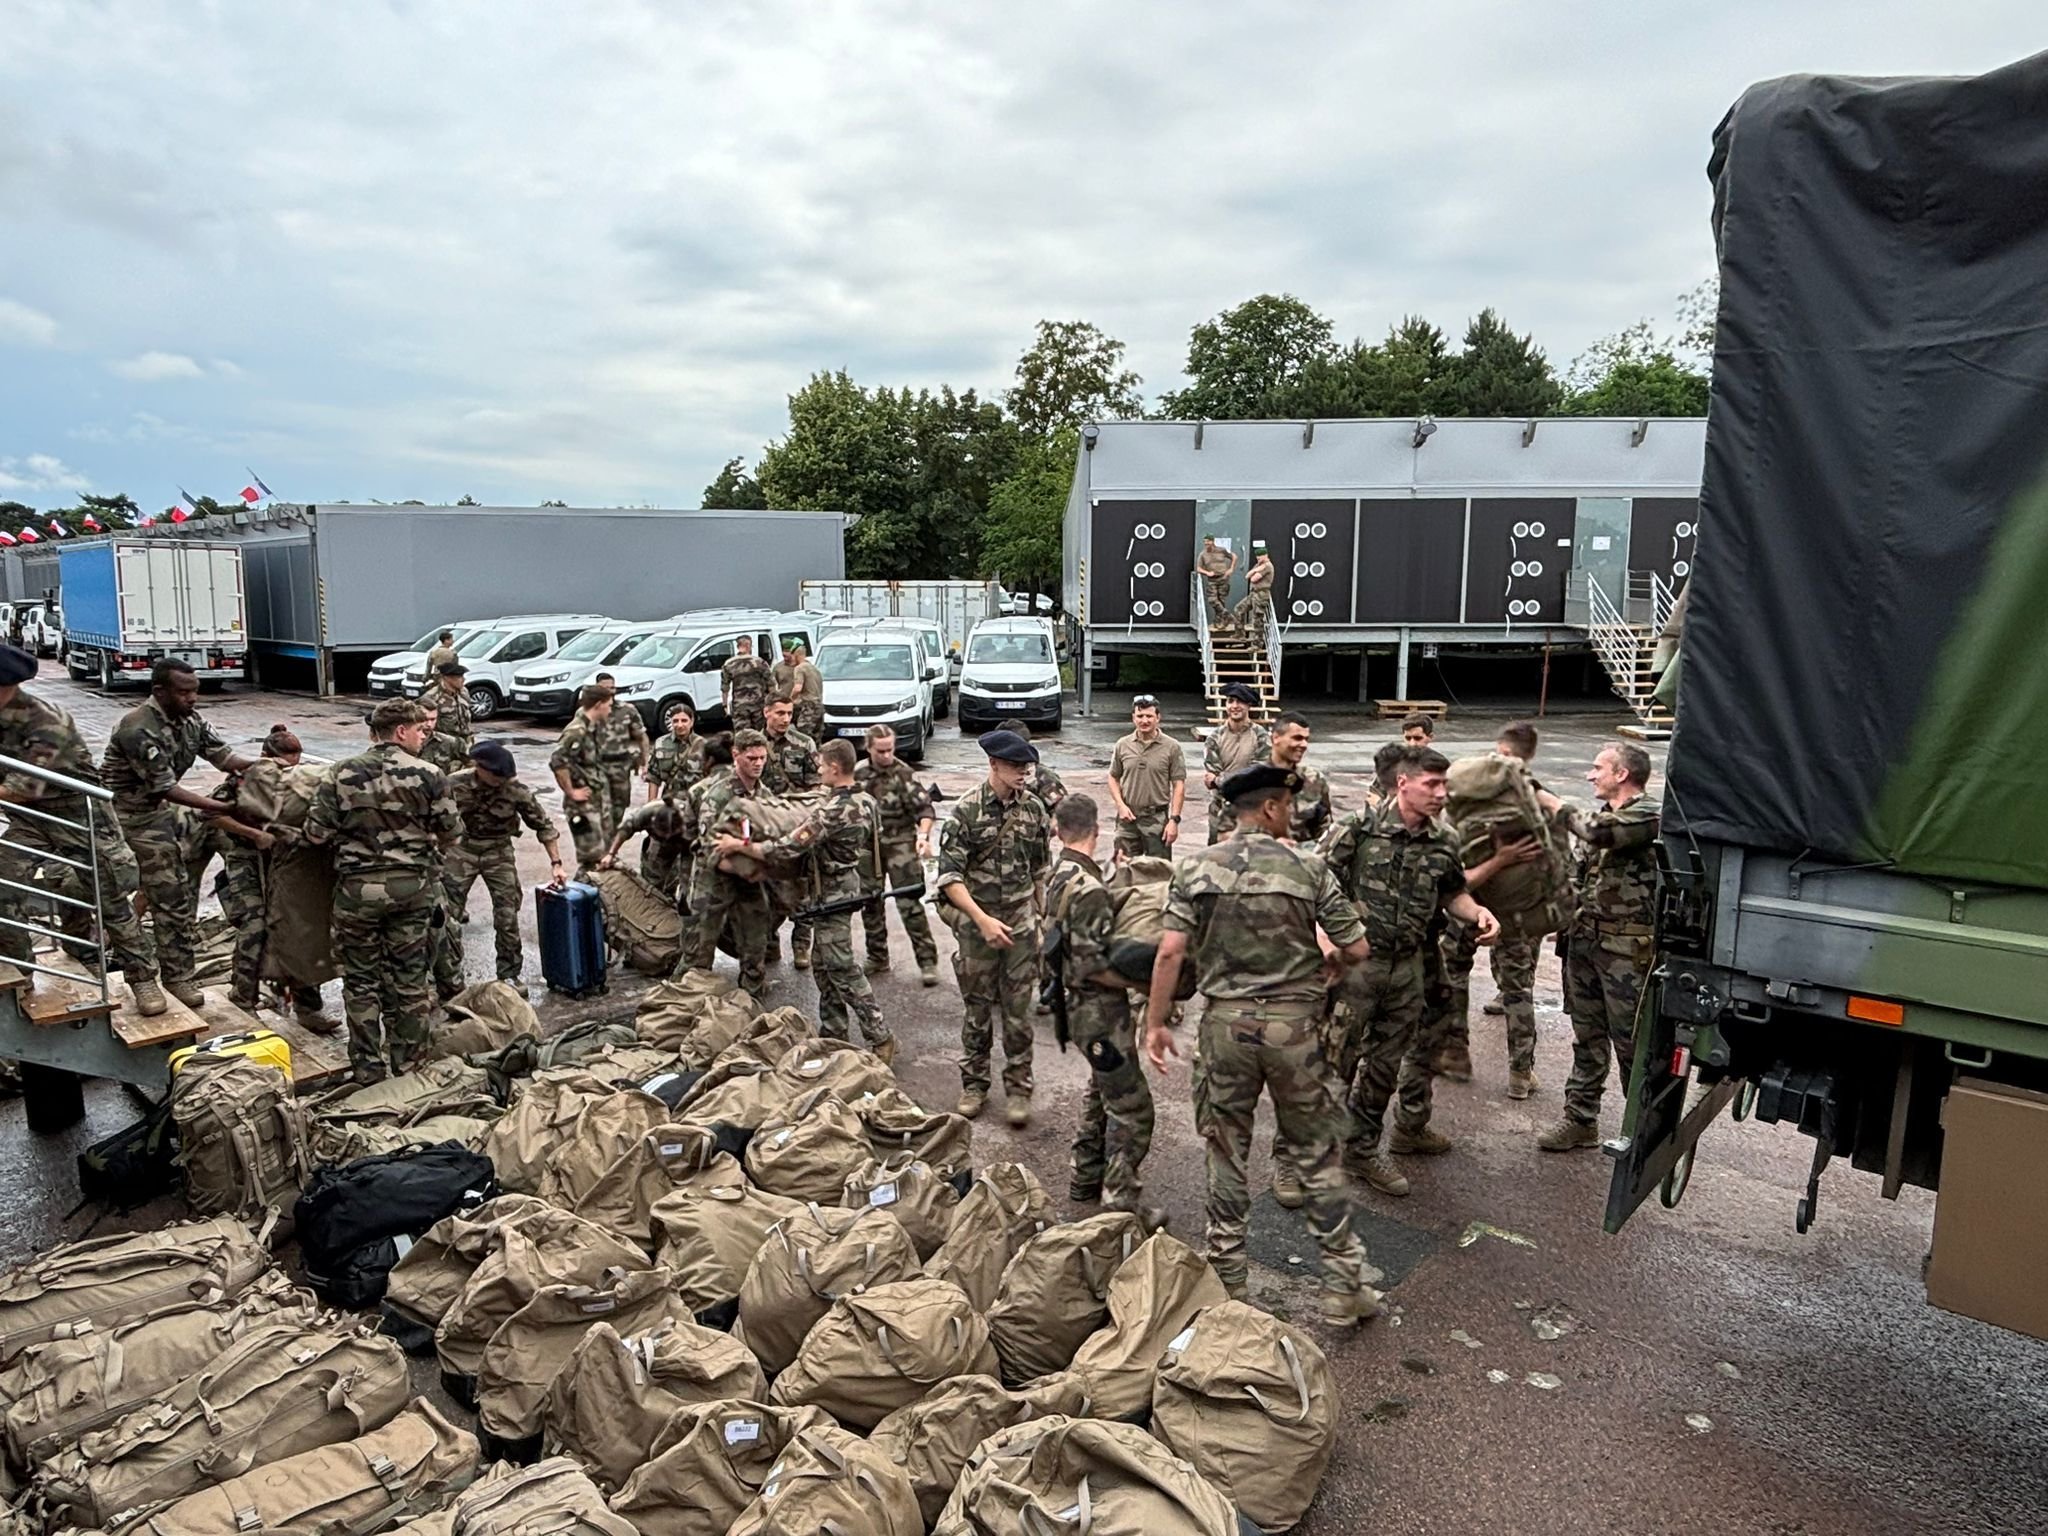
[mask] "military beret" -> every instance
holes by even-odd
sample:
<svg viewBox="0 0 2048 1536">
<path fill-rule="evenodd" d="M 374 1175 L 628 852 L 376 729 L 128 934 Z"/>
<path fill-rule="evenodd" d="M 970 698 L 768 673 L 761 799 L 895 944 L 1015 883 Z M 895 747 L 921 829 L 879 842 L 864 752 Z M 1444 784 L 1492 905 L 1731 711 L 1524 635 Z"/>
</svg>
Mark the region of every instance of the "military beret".
<svg viewBox="0 0 2048 1536">
<path fill-rule="evenodd" d="M 763 732 L 750 728 L 742 728 L 732 733 L 732 750 L 736 753 L 751 747 L 767 747 L 768 739 Z"/>
<path fill-rule="evenodd" d="M 1248 706 L 1256 706 L 1259 702 L 1259 694 L 1247 684 L 1240 682 L 1233 682 L 1222 690 L 1225 699 L 1244 703 Z"/>
<path fill-rule="evenodd" d="M 39 664 L 35 655 L 21 648 L 6 644 L 0 644 L 0 685 L 16 685 L 27 681 L 37 676 Z"/>
<path fill-rule="evenodd" d="M 979 736 L 978 746 L 990 758 L 1022 765 L 1036 764 L 1040 758 L 1035 747 L 1026 739 L 1006 729 L 996 729 Z"/>
<path fill-rule="evenodd" d="M 1241 768 L 1223 778 L 1218 785 L 1219 794 L 1231 801 L 1284 789 L 1291 792 L 1299 789 L 1302 782 L 1300 775 L 1292 769 L 1273 763 L 1260 763 Z"/>
<path fill-rule="evenodd" d="M 479 766 L 499 776 L 510 777 L 516 773 L 516 762 L 510 750 L 500 742 L 492 740 L 478 742 L 471 750 L 469 758 Z"/>
<path fill-rule="evenodd" d="M 368 720 L 373 731 L 383 732 L 407 725 L 423 723 L 427 712 L 419 705 L 411 701 L 402 699 L 386 699 L 374 707 Z"/>
<path fill-rule="evenodd" d="M 451 660 L 440 664 L 437 670 L 440 676 L 459 676 L 466 675 L 467 668 L 460 660 Z"/>
<path fill-rule="evenodd" d="M 1269 549 L 1265 540 L 1255 540 L 1252 547 L 1255 552 L 1265 552 Z"/>
</svg>

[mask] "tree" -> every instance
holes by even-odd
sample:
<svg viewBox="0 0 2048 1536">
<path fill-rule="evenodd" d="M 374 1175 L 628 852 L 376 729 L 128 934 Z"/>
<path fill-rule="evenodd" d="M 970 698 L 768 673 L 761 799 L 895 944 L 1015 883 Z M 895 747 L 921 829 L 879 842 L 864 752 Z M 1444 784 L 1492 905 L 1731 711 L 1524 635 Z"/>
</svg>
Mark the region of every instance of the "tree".
<svg viewBox="0 0 2048 1536">
<path fill-rule="evenodd" d="M 1565 414 L 1647 417 L 1704 415 L 1707 405 L 1710 381 L 1704 374 L 1686 366 L 1676 357 L 1677 338 L 1656 339 L 1648 320 L 1642 320 L 1613 335 L 1598 340 L 1574 362 L 1568 374 L 1562 410 Z"/>
<path fill-rule="evenodd" d="M 1070 426 L 1024 443 L 1011 473 L 991 488 L 981 547 L 980 574 L 1001 577 L 1013 588 L 1032 591 L 1049 590 L 1062 562 L 1064 514 L 1078 451 L 1078 433 Z"/>
<path fill-rule="evenodd" d="M 1708 277 L 1677 299 L 1677 317 L 1680 328 L 1673 351 L 1679 359 L 1703 372 L 1711 370 L 1716 328 L 1719 294 L 1717 277 Z"/>
<path fill-rule="evenodd" d="M 735 456 L 726 462 L 719 474 L 702 492 L 701 507 L 708 509 L 766 510 L 769 504 L 759 482 L 745 471 L 743 457 Z"/>
<path fill-rule="evenodd" d="M 567 505 L 566 501 L 556 499 L 551 500 L 545 500 L 539 504 L 541 508 L 554 509 L 566 509 Z"/>
<path fill-rule="evenodd" d="M 1087 321 L 1039 321 L 1034 342 L 1019 357 L 1013 386 L 1003 396 L 1013 420 L 1022 432 L 1037 435 L 1103 418 L 1130 418 L 1142 414 L 1139 375 L 1121 367 L 1126 347 Z"/>
<path fill-rule="evenodd" d="M 1448 365 L 1436 408 L 1444 414 L 1468 417 L 1546 416 L 1555 409 L 1563 395 L 1548 360 L 1529 335 L 1517 335 L 1489 306 L 1469 323 L 1461 353 Z"/>
<path fill-rule="evenodd" d="M 474 497 L 468 494 L 463 494 L 454 505 L 461 506 L 476 506 L 481 504 Z"/>
<path fill-rule="evenodd" d="M 1267 418 L 1275 414 L 1274 401 L 1315 362 L 1333 355 L 1332 323 L 1292 295 L 1262 294 L 1195 327 L 1191 333 L 1186 365 L 1189 386 L 1160 397 L 1164 415 L 1181 419 Z"/>
<path fill-rule="evenodd" d="M 33 520 L 38 514 L 34 508 L 23 502 L 12 500 L 0 500 L 0 522 L 11 527 L 19 522 Z"/>
</svg>

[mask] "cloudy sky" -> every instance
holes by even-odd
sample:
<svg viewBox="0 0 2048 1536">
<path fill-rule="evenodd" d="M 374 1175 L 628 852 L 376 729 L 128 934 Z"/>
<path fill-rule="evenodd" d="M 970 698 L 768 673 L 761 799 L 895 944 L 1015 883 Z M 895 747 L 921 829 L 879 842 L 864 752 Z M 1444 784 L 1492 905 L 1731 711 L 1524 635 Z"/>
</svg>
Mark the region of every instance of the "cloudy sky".
<svg viewBox="0 0 2048 1536">
<path fill-rule="evenodd" d="M 2039 0 L 1761 0 L 1382 6 L 1177 0 L 1177 4 L 785 3 L 212 0 L 183 4 L 0 0 L 0 496 L 57 506 L 82 490 L 233 495 L 252 466 L 283 497 L 690 504 L 729 454 L 753 455 L 785 423 L 784 397 L 816 369 L 845 366 L 862 383 L 1002 387 L 1039 317 L 1086 318 L 1126 341 L 1149 396 L 1177 384 L 1191 325 L 1259 291 L 1292 291 L 1331 316 L 1346 338 L 1420 311 L 1451 330 L 1491 303 L 1566 363 L 1591 340 L 1646 315 L 1668 324 L 1674 297 L 1712 271 L 1704 161 L 1712 126 L 1746 82 L 1787 72 L 1974 73 L 2041 47 Z"/>
</svg>

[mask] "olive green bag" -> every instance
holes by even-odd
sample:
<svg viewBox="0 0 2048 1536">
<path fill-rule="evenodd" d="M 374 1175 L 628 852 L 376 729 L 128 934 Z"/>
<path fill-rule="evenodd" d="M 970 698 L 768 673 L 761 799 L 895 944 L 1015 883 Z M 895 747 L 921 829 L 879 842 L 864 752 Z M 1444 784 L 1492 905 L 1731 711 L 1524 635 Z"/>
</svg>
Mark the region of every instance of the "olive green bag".
<svg viewBox="0 0 2048 1536">
<path fill-rule="evenodd" d="M 730 1526 L 727 1536 L 876 1536 L 923 1536 L 923 1520 L 907 1474 L 859 1437 L 825 1424 L 798 1431 L 772 1466 L 757 1497 Z"/>
<path fill-rule="evenodd" d="M 1143 1240 L 1142 1222 L 1132 1213 L 1105 1212 L 1091 1218 L 1050 1226 L 1024 1243 L 1004 1271 L 988 1319 L 1005 1383 L 1014 1386 L 1070 1366 L 1078 1349 L 1109 1320 L 1108 1294 L 1112 1277 Z"/>
<path fill-rule="evenodd" d="M 1052 1200 L 1034 1173 L 1020 1163 L 995 1163 L 981 1170 L 954 1211 L 944 1242 L 926 1263 L 925 1274 L 957 1283 L 984 1315 L 995 1305 L 1004 1270 L 1023 1244 L 1043 1230 L 1056 1218 Z"/>
<path fill-rule="evenodd" d="M 752 1350 L 771 1374 L 787 1369 L 811 1329 L 843 1294 L 920 1274 L 915 1248 L 901 1224 L 883 1211 L 856 1211 L 813 1205 L 771 1227 L 740 1288 L 734 1334 Z"/>
</svg>

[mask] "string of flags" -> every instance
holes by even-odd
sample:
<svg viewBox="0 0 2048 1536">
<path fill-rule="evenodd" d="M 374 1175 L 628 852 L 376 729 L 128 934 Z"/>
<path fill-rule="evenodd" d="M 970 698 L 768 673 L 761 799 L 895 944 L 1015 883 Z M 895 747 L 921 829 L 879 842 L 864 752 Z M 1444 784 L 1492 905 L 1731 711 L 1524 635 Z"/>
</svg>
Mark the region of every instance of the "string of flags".
<svg viewBox="0 0 2048 1536">
<path fill-rule="evenodd" d="M 76 536 L 72 528 L 53 516 L 40 532 L 34 525 L 26 525 L 15 531 L 0 530 L 0 549 L 41 543 L 47 538 L 62 539 Z M 177 500 L 161 514 L 141 514 L 136 519 L 136 526 L 147 528 L 165 521 L 179 525 L 203 514 L 200 500 L 180 485 Z M 251 468 L 248 482 L 235 497 L 246 507 L 253 507 L 275 494 Z M 89 510 L 79 521 L 80 530 L 88 535 L 108 532 L 108 526 Z"/>
</svg>

